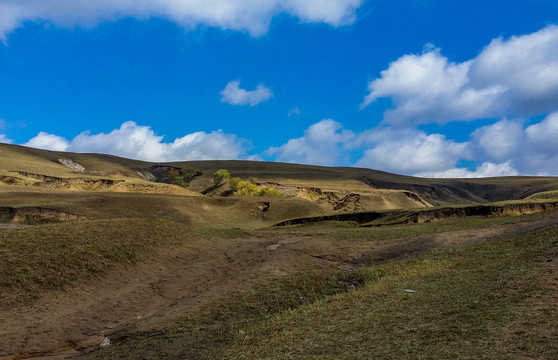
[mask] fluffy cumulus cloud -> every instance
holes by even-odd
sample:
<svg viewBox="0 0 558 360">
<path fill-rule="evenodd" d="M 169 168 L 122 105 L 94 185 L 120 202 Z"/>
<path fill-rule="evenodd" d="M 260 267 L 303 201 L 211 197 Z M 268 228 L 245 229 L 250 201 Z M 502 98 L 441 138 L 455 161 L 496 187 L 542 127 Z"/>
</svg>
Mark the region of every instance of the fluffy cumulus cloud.
<svg viewBox="0 0 558 360">
<path fill-rule="evenodd" d="M 530 124 L 522 120 L 501 120 L 489 125 L 481 127 L 474 131 L 467 142 L 456 142 L 447 138 L 441 134 L 428 134 L 421 131 L 389 128 L 381 130 L 375 129 L 365 132 L 359 136 L 366 149 L 357 165 L 386 170 L 406 174 L 427 177 L 477 177 L 531 175 L 558 175 L 558 111 L 547 116 L 538 122 Z M 479 164 L 475 169 L 461 168 L 456 166 L 463 160 Z"/>
<path fill-rule="evenodd" d="M 364 108 L 381 97 L 390 99 L 393 106 L 384 112 L 382 128 L 369 130 L 358 136 L 364 149 L 363 155 L 357 164 L 406 174 L 431 177 L 472 177 L 530 175 L 558 175 L 558 104 L 558 26 L 550 25 L 532 34 L 494 39 L 474 58 L 461 62 L 452 62 L 439 50 L 428 44 L 423 53 L 404 55 L 392 63 L 375 79 L 368 83 L 368 92 L 360 108 Z M 479 119 L 495 119 L 494 123 L 480 127 L 471 133 L 468 141 L 458 143 L 441 134 L 430 134 L 417 130 L 418 125 L 434 123 L 443 124 L 458 121 L 473 121 Z M 464 161 L 478 166 L 466 168 L 457 166 Z"/>
<path fill-rule="evenodd" d="M 369 131 L 363 135 L 371 145 L 364 153 L 362 157 L 356 164 L 360 166 L 407 174 L 414 174 L 427 171 L 441 171 L 453 168 L 460 159 L 471 157 L 468 143 L 460 143 L 447 139 L 443 134 L 429 134 L 416 130 L 395 131 L 389 128 L 387 129 Z"/>
<path fill-rule="evenodd" d="M 26 146 L 50 150 L 59 151 L 65 151 L 68 149 L 69 143 L 65 138 L 56 135 L 43 132 L 39 132 L 39 134 L 28 141 L 28 142 L 22 145 Z"/>
<path fill-rule="evenodd" d="M 558 112 L 550 114 L 538 122 L 526 126 L 524 121 L 518 121 L 502 120 L 490 125 L 479 128 L 471 135 L 471 146 L 476 149 L 477 157 L 491 161 L 505 161 L 516 169 L 518 173 L 527 175 L 558 175 L 556 171 L 558 167 L 558 123 Z"/>
<path fill-rule="evenodd" d="M 7 34 L 27 21 L 45 22 L 64 27 L 85 26 L 93 26 L 103 21 L 112 21 L 126 17 L 141 19 L 156 17 L 168 19 L 187 29 L 193 28 L 200 25 L 247 32 L 256 37 L 266 32 L 273 17 L 282 13 L 299 18 L 301 22 L 318 23 L 325 23 L 335 26 L 349 24 L 354 21 L 356 11 L 365 0 L 120 0 L 116 1 L 112 0 L 6 0 L 0 2 L 0 37 L 5 38 Z"/>
<path fill-rule="evenodd" d="M 481 127 L 474 131 L 471 137 L 473 142 L 480 148 L 482 152 L 481 156 L 493 160 L 502 160 L 514 155 L 521 146 L 524 140 L 523 131 L 524 133 L 523 121 L 516 121 L 502 120 L 492 125 Z"/>
<path fill-rule="evenodd" d="M 284 144 L 278 147 L 271 147 L 265 152 L 270 156 L 274 157 L 277 161 L 309 164 L 326 165 L 336 165 L 342 158 L 346 156 L 345 152 L 346 148 L 355 138 L 355 134 L 350 131 L 344 130 L 341 124 L 330 119 L 326 119 L 312 125 L 306 129 L 302 137 L 291 139 Z"/>
<path fill-rule="evenodd" d="M 384 114 L 384 121 L 391 124 L 406 125 L 424 124 L 433 122 L 443 124 L 451 121 L 538 115 L 558 110 L 558 26 L 551 25 L 537 32 L 521 36 L 514 36 L 508 39 L 496 38 L 476 57 L 468 61 L 457 63 L 449 61 L 439 50 L 428 47 L 424 53 L 416 55 L 405 55 L 389 65 L 388 69 L 381 72 L 381 76 L 368 84 L 369 93 L 361 105 L 361 109 L 380 98 L 391 98 L 395 107 Z"/>
<path fill-rule="evenodd" d="M 273 98 L 273 92 L 262 84 L 258 84 L 254 90 L 247 90 L 240 88 L 240 80 L 230 81 L 220 93 L 222 97 L 221 102 L 227 103 L 233 105 L 247 105 L 254 106 Z"/>
<path fill-rule="evenodd" d="M 130 158 L 151 161 L 207 160 L 212 159 L 236 159 L 245 157 L 246 147 L 246 141 L 231 134 L 227 134 L 220 131 L 215 131 L 210 133 L 202 132 L 195 132 L 176 139 L 172 142 L 165 142 L 163 137 L 156 134 L 150 127 L 137 125 L 133 122 L 125 122 L 121 127 L 108 133 L 92 134 L 86 131 L 69 141 L 59 136 L 41 132 L 24 145 L 34 147 L 60 151 L 105 153 Z"/>
<path fill-rule="evenodd" d="M 539 123 L 533 124 L 526 128 L 525 132 L 529 148 L 536 149 L 540 151 L 558 153 L 558 111 L 548 116 Z"/>
<path fill-rule="evenodd" d="M 478 129 L 472 133 L 468 141 L 458 142 L 448 138 L 444 134 L 430 133 L 419 130 L 388 127 L 370 129 L 359 133 L 344 128 L 342 124 L 330 119 L 323 120 L 308 127 L 301 137 L 291 139 L 282 145 L 268 148 L 262 155 L 247 153 L 247 141 L 221 131 L 207 132 L 195 132 L 168 142 L 149 127 L 126 122 L 119 128 L 107 133 L 92 134 L 87 131 L 70 140 L 43 131 L 23 145 L 59 151 L 108 153 L 125 157 L 153 161 L 165 161 L 219 159 L 246 159 L 259 160 L 263 157 L 278 161 L 322 165 L 346 165 L 354 155 L 359 157 L 355 165 L 403 174 L 427 177 L 452 177 L 459 178 L 528 175 L 558 175 L 558 115 L 556 111 L 535 123 L 518 120 L 501 120 Z M 478 164 L 475 168 L 458 167 L 463 160 Z M 10 142 L 6 138 L 0 135 L 0 142 Z"/>
<path fill-rule="evenodd" d="M 281 146 L 269 148 L 265 154 L 279 161 L 323 165 L 343 165 L 348 163 L 350 158 L 355 155 L 359 157 L 354 164 L 361 167 L 373 168 L 401 174 L 425 177 L 450 177 L 461 178 L 530 175 L 558 175 L 558 111 L 535 123 L 529 124 L 525 121 L 504 119 L 478 129 L 472 133 L 467 141 L 458 142 L 438 133 L 429 133 L 420 130 L 408 128 L 385 127 L 370 129 L 359 133 L 343 128 L 342 124 L 331 119 L 323 120 L 308 127 L 302 137 L 291 139 Z M 463 161 L 477 166 L 467 167 L 459 166 Z"/>
<path fill-rule="evenodd" d="M 474 170 L 470 170 L 463 168 L 456 168 L 435 172 L 425 172 L 416 174 L 417 176 L 435 178 L 471 178 L 486 177 L 509 176 L 513 176 L 518 175 L 518 171 L 511 165 L 510 160 L 503 163 L 484 162 Z"/>
</svg>

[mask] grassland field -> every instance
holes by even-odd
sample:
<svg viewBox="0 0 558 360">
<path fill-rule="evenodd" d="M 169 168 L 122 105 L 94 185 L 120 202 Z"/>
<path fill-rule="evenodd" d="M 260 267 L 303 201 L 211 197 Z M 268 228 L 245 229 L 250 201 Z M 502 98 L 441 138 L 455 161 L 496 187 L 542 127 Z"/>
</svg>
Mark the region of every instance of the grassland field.
<svg viewBox="0 0 558 360">
<path fill-rule="evenodd" d="M 551 210 L 558 199 L 558 179 L 550 177 L 523 177 L 480 179 L 420 179 L 366 169 L 338 168 L 240 161 L 205 161 L 156 164 L 96 154 L 69 154 L 0 144 L 0 209 L 0 287 L 0 359 L 403 359 L 554 359 L 558 357 L 558 210 Z M 283 196 L 242 197 L 232 194 L 225 183 L 206 196 L 200 193 L 212 186 L 212 173 L 221 168 L 230 170 L 231 175 L 285 192 Z M 400 223 L 417 214 L 444 208 L 461 209 L 474 206 L 511 207 L 515 210 L 479 216 L 428 218 L 426 223 Z M 367 227 L 357 221 L 317 221 L 288 226 L 273 226 L 286 220 L 371 213 L 380 212 L 386 216 Z M 162 166 L 179 169 L 188 166 L 204 172 L 184 188 L 156 178 Z M 67 159 L 85 168 L 82 172 L 64 165 L 58 160 Z"/>
</svg>

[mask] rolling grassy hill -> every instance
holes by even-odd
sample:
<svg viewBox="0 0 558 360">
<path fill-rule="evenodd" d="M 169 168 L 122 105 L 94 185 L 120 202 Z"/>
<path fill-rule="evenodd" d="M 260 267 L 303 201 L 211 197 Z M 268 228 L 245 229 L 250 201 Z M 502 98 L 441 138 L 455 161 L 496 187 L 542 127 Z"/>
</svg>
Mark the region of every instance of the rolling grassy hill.
<svg viewBox="0 0 558 360">
<path fill-rule="evenodd" d="M 556 237 L 558 177 L 516 177 L 473 179 L 423 179 L 366 169 L 245 161 L 202 161 L 151 163 L 106 155 L 62 153 L 0 143 L 0 275 L 0 359 L 49 356 L 112 359 L 216 359 L 439 358 L 554 358 L 558 349 L 552 345 L 558 320 L 552 299 L 556 299 Z M 213 173 L 224 167 L 234 176 L 280 191 L 284 196 L 242 196 L 231 193 L 228 183 L 213 189 Z M 186 187 L 170 184 L 170 170 L 188 168 L 201 172 Z M 105 337 L 114 343 L 109 348 L 98 350 Z M 272 227 L 279 222 L 289 226 Z"/>
<path fill-rule="evenodd" d="M 511 177 L 472 179 L 426 179 L 399 175 L 362 168 L 326 167 L 268 162 L 240 161 L 195 161 L 158 164 L 99 154 L 78 154 L 47 151 L 0 143 L 0 184 L 25 185 L 36 184 L 41 175 L 70 179 L 69 184 L 59 185 L 60 189 L 95 190 L 130 192 L 148 192 L 195 196 L 212 185 L 212 173 L 221 168 L 229 170 L 232 177 L 251 178 L 258 184 L 275 187 L 298 196 L 301 188 L 319 193 L 299 196 L 310 200 L 324 192 L 335 192 L 339 198 L 351 194 L 359 194 L 360 210 L 374 210 L 479 203 L 484 203 L 522 199 L 544 192 L 558 190 L 558 177 Z M 156 165 L 167 165 L 179 168 L 188 166 L 201 171 L 203 175 L 195 177 L 187 189 L 155 182 L 152 174 Z M 77 171 L 61 164 L 59 159 L 68 159 L 84 167 L 85 171 Z M 124 180 L 120 183 L 96 185 L 93 181 L 102 179 Z M 51 181 L 46 186 L 57 188 L 56 181 Z M 77 179 L 91 180 L 86 185 Z"/>
</svg>

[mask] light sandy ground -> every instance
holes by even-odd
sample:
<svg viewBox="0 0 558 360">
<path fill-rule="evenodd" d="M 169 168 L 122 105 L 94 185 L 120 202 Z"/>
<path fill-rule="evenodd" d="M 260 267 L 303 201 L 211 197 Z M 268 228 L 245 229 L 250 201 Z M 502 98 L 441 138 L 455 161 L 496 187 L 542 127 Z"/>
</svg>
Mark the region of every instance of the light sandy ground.
<svg viewBox="0 0 558 360">
<path fill-rule="evenodd" d="M 105 337 L 115 341 L 136 331 L 163 327 L 173 323 L 177 318 L 198 313 L 203 306 L 214 300 L 225 297 L 233 292 L 249 289 L 259 282 L 287 275 L 302 270 L 329 271 L 354 268 L 365 259 L 380 262 L 404 258 L 433 248 L 482 241 L 524 233 L 553 224 L 558 223 L 558 212 L 537 220 L 509 225 L 444 233 L 405 240 L 344 242 L 330 239 L 319 234 L 305 236 L 298 234 L 265 234 L 243 239 L 204 241 L 196 245 L 197 252 L 187 249 L 175 249 L 171 252 L 157 256 L 147 263 L 117 269 L 106 277 L 62 291 L 44 294 L 33 306 L 9 310 L 0 310 L 0 359 L 34 358 L 39 359 L 57 359 L 77 354 L 86 349 L 98 346 Z"/>
</svg>

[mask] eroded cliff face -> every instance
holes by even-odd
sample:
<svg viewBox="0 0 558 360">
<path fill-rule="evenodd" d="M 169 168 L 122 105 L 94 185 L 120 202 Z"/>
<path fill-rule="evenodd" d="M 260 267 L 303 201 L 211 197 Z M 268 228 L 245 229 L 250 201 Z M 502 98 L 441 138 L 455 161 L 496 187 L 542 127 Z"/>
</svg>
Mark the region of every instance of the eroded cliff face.
<svg viewBox="0 0 558 360">
<path fill-rule="evenodd" d="M 358 225 L 364 227 L 370 227 L 405 224 L 418 224 L 445 220 L 470 216 L 503 216 L 531 214 L 545 211 L 558 209 L 558 202 L 547 202 L 543 203 L 522 203 L 498 205 L 480 205 L 461 207 L 454 207 L 431 209 L 408 211 L 382 212 L 365 212 L 346 214 L 340 214 L 324 216 L 292 219 L 280 222 L 274 226 L 280 226 L 293 225 L 326 221 L 353 221 Z"/>
<path fill-rule="evenodd" d="M 528 203 L 497 205 L 487 205 L 471 206 L 459 208 L 447 208 L 418 211 L 412 214 L 405 219 L 398 223 L 423 223 L 470 216 L 499 216 L 520 215 L 531 214 L 541 212 L 548 210 L 553 210 L 558 208 L 558 202 L 551 202 L 549 203 Z"/>
<path fill-rule="evenodd" d="M 85 217 L 53 209 L 38 207 L 24 207 L 20 208 L 6 207 L 0 207 L 0 223 L 36 224 L 53 222 L 70 221 L 75 221 L 84 219 Z"/>
<path fill-rule="evenodd" d="M 76 188 L 86 190 L 91 190 L 107 188 L 117 184 L 124 183 L 124 180 L 100 179 L 69 178 L 64 178 L 33 173 L 19 171 L 16 173 L 27 178 L 40 180 L 32 185 L 37 186 L 59 188 Z"/>
</svg>

